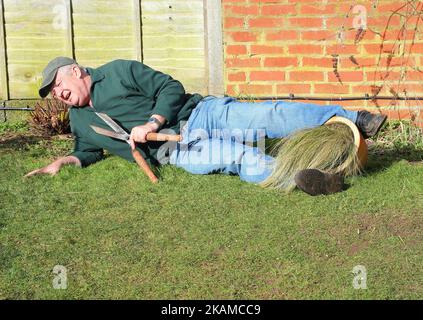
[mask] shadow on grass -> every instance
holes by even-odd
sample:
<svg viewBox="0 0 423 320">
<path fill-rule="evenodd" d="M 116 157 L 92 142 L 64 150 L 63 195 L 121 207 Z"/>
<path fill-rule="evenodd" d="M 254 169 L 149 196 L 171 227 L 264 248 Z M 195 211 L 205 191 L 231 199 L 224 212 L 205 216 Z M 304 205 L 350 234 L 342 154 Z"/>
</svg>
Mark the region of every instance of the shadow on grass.
<svg viewBox="0 0 423 320">
<path fill-rule="evenodd" d="M 419 165 L 423 165 L 423 150 L 416 149 L 411 146 L 406 146 L 399 148 L 379 148 L 376 150 L 369 150 L 369 158 L 367 166 L 365 171 L 365 175 L 371 175 L 380 171 L 387 169 L 395 163 L 404 160 L 408 161 L 411 164 Z"/>
<path fill-rule="evenodd" d="M 38 144 L 40 141 L 50 139 L 39 135 L 34 135 L 11 133 L 5 133 L 0 136 L 0 151 L 15 151 L 19 149 L 29 149 L 30 146 Z"/>
<path fill-rule="evenodd" d="M 399 161 L 405 160 L 414 165 L 423 165 L 423 150 L 421 147 L 410 144 L 404 144 L 403 146 L 391 147 L 386 147 L 380 144 L 376 144 L 369 147 L 368 156 L 368 162 L 363 175 L 371 175 L 388 168 Z M 279 139 L 266 139 L 266 154 L 270 154 L 275 145 L 279 142 Z M 344 189 L 348 189 L 348 185 L 346 185 Z"/>
<path fill-rule="evenodd" d="M 369 159 L 365 170 L 364 175 L 371 175 L 388 168 L 398 161 L 405 160 L 414 165 L 423 165 L 423 149 L 409 144 L 407 145 L 392 147 L 386 147 L 376 144 L 369 147 Z M 24 133 L 9 132 L 0 135 L 0 153 L 19 151 L 28 151 L 42 143 L 45 148 L 57 139 L 57 137 L 45 136 L 33 133 L 32 132 L 23 134 Z M 280 139 L 266 139 L 265 145 L 266 153 L 270 153 L 272 149 L 279 140 Z M 151 166 L 157 178 L 161 176 L 161 170 L 155 166 Z M 106 151 L 105 159 L 110 156 Z M 345 186 L 347 190 L 349 186 Z"/>
<path fill-rule="evenodd" d="M 24 154 L 33 157 L 52 157 L 61 156 L 72 148 L 72 142 L 70 136 L 68 135 L 47 136 L 32 132 L 21 133 L 11 132 L 0 134 L 0 154 L 18 154 L 24 152 Z"/>
</svg>

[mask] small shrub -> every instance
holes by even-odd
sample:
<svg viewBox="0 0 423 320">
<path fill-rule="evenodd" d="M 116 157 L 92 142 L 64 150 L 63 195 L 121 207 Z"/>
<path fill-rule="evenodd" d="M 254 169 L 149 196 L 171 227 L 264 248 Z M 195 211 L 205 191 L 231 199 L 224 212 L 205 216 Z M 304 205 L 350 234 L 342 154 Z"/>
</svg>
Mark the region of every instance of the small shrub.
<svg viewBox="0 0 423 320">
<path fill-rule="evenodd" d="M 36 103 L 33 110 L 35 111 L 31 112 L 30 124 L 32 128 L 36 131 L 41 134 L 48 135 L 65 134 L 70 133 L 69 106 L 56 99 L 49 99 Z"/>
</svg>

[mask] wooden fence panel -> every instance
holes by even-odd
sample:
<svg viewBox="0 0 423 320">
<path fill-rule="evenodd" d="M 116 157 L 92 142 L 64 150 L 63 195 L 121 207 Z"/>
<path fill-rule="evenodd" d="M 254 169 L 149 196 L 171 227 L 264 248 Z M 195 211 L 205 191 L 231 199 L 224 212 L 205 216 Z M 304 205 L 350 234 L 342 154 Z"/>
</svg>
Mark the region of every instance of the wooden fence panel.
<svg viewBox="0 0 423 320">
<path fill-rule="evenodd" d="M 205 52 L 204 9 L 203 0 L 193 0 L 189 1 L 179 0 L 141 0 L 143 48 L 144 63 L 158 70 L 168 73 L 182 82 L 188 92 L 192 92 L 207 93 L 207 78 Z"/>
<path fill-rule="evenodd" d="M 114 0 L 72 0 L 73 8 L 73 13 L 75 52 L 77 61 L 83 65 L 92 67 L 96 67 L 115 59 L 137 59 L 137 51 L 136 16 L 133 0 L 116 1 Z"/>
<path fill-rule="evenodd" d="M 24 1 L 8 0 L 3 0 L 4 4 L 5 28 L 10 99 L 30 98 L 37 97 L 38 88 L 41 80 L 41 72 L 47 61 L 59 55 L 65 55 L 68 50 L 67 35 L 69 24 L 66 8 L 66 1 L 48 0 L 39 1 L 33 0 Z"/>
<path fill-rule="evenodd" d="M 158 70 L 168 73 L 182 82 L 188 92 L 207 93 L 207 64 L 205 52 L 204 9 L 203 0 L 89 0 L 0 0 L 4 9 L 4 22 L 0 11 L 0 95 L 0 99 L 15 99 L 38 98 L 38 89 L 41 82 L 41 73 L 47 62 L 58 56 L 74 57 L 81 65 L 92 67 L 96 67 L 115 59 L 133 59 L 141 61 Z"/>
</svg>

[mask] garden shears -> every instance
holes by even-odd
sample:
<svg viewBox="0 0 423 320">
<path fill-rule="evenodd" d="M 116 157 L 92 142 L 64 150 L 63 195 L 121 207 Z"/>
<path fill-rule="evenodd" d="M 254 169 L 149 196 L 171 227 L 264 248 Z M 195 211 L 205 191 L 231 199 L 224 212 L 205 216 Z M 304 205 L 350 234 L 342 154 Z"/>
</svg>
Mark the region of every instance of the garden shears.
<svg viewBox="0 0 423 320">
<path fill-rule="evenodd" d="M 89 125 L 96 133 L 118 139 L 125 141 L 130 145 L 130 135 L 119 125 L 111 118 L 107 114 L 103 113 L 95 112 L 113 131 L 105 129 L 93 125 Z M 139 166 L 145 173 L 148 177 L 152 183 L 158 183 L 158 178 L 154 174 L 146 161 L 142 156 L 139 151 L 135 149 L 133 150 L 131 149 L 133 157 Z M 173 135 L 157 133 L 148 133 L 146 139 L 149 141 L 174 141 L 178 142 L 182 140 L 180 135 Z"/>
</svg>

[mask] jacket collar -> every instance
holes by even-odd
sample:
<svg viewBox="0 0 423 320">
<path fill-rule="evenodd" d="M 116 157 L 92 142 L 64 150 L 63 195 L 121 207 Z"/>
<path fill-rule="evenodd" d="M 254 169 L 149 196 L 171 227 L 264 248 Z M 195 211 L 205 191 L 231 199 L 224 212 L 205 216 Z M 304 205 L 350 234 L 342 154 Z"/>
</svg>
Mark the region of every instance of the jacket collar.
<svg viewBox="0 0 423 320">
<path fill-rule="evenodd" d="M 90 75 L 91 79 L 91 83 L 90 94 L 91 99 L 94 105 L 94 99 L 93 90 L 95 86 L 96 83 L 102 81 L 105 77 L 105 76 L 101 70 L 92 68 L 86 67 L 86 72 Z M 94 108 L 89 107 L 87 110 L 90 110 Z M 87 106 L 83 107 L 83 108 L 87 107 Z"/>
<path fill-rule="evenodd" d="M 87 67 L 86 69 L 88 73 L 91 77 L 91 85 L 93 86 L 95 83 L 100 81 L 104 79 L 105 75 L 103 74 L 101 70 Z"/>
</svg>

